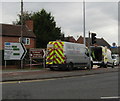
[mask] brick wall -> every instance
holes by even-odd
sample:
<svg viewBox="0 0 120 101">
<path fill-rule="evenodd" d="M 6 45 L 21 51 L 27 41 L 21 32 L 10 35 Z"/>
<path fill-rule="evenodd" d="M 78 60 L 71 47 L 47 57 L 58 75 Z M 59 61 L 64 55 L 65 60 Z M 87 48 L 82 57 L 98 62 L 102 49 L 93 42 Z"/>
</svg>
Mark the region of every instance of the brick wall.
<svg viewBox="0 0 120 101">
<path fill-rule="evenodd" d="M 33 31 L 33 21 L 31 20 L 27 20 L 26 22 L 25 20 L 25 24 L 29 29 L 29 30 Z"/>
<path fill-rule="evenodd" d="M 0 49 L 1 51 L 4 47 L 4 42 L 19 42 L 19 37 L 0 37 L 0 40 L 2 40 L 2 43 L 0 43 Z M 36 40 L 34 38 L 30 38 L 30 45 L 26 45 L 24 46 L 28 49 L 31 48 L 35 48 L 36 46 Z"/>
<path fill-rule="evenodd" d="M 83 38 L 84 37 L 80 36 L 77 41 L 77 43 L 83 44 Z"/>
</svg>

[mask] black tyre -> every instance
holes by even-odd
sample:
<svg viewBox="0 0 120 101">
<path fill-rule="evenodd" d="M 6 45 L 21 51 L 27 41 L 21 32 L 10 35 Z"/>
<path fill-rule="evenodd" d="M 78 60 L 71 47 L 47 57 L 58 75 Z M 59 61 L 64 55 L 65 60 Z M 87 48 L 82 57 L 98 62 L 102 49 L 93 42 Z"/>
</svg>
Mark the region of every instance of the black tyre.
<svg viewBox="0 0 120 101">
<path fill-rule="evenodd" d="M 90 70 L 93 68 L 93 62 L 90 62 L 92 63 L 88 65 L 90 66 L 87 66 L 87 69 Z"/>
<path fill-rule="evenodd" d="M 73 63 L 69 63 L 67 66 L 67 70 L 71 71 L 72 69 L 73 71 Z"/>
<path fill-rule="evenodd" d="M 93 69 L 93 62 L 91 62 L 91 69 Z"/>
<path fill-rule="evenodd" d="M 50 66 L 50 70 L 53 71 L 56 69 L 51 67 Z"/>
<path fill-rule="evenodd" d="M 112 68 L 114 68 L 114 62 L 112 65 Z"/>
<path fill-rule="evenodd" d="M 103 68 L 104 67 L 104 63 L 103 62 L 100 64 L 100 68 Z"/>
<path fill-rule="evenodd" d="M 107 62 L 105 65 L 104 63 L 104 68 L 107 68 L 108 67 Z"/>
<path fill-rule="evenodd" d="M 107 62 L 106 65 L 103 61 L 102 64 L 99 66 L 102 68 L 107 68 Z"/>
</svg>

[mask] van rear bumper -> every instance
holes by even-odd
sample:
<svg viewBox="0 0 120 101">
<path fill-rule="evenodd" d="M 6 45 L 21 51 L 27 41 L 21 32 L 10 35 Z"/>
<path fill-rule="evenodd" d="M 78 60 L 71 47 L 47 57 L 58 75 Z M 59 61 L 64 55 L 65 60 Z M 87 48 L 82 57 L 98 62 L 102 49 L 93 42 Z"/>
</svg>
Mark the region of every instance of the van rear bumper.
<svg viewBox="0 0 120 101">
<path fill-rule="evenodd" d="M 46 68 L 57 68 L 60 67 L 58 68 L 63 68 L 67 66 L 67 64 L 46 64 Z"/>
</svg>

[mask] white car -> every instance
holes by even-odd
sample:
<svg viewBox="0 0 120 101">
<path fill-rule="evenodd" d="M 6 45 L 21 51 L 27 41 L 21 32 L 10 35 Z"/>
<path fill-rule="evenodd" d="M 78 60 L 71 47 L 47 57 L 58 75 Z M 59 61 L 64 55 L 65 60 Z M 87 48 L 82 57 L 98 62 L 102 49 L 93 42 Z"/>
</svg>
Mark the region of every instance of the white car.
<svg viewBox="0 0 120 101">
<path fill-rule="evenodd" d="M 119 60 L 119 55 L 117 54 L 112 54 L 112 58 L 114 62 L 114 65 L 117 66 L 118 66 L 120 61 Z"/>
</svg>

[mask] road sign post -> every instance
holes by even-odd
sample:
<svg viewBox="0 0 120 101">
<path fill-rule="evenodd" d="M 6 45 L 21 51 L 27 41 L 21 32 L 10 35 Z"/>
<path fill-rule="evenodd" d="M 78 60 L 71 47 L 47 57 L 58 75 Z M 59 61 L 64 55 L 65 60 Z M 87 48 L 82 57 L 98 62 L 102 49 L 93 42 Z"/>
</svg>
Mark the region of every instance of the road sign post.
<svg viewBox="0 0 120 101">
<path fill-rule="evenodd" d="M 6 68 L 7 63 L 5 59 L 5 70 Z"/>
</svg>

